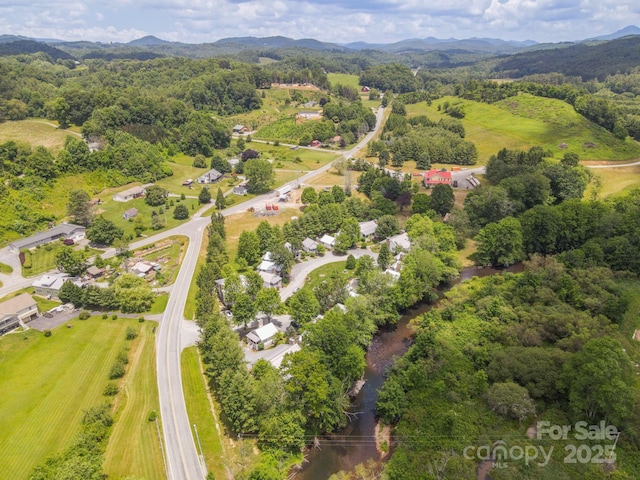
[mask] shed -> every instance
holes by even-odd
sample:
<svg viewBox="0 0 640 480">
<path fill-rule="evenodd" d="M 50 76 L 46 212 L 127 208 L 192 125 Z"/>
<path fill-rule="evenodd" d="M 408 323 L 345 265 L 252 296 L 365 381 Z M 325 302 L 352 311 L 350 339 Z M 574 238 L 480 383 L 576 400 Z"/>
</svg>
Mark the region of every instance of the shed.
<svg viewBox="0 0 640 480">
<path fill-rule="evenodd" d="M 319 242 L 327 248 L 329 249 L 333 249 L 335 245 L 336 240 L 335 237 L 325 234 L 320 240 Z"/>
<path fill-rule="evenodd" d="M 122 216 L 124 220 L 129 220 L 134 218 L 138 215 L 138 211 L 137 208 L 134 207 L 127 210 L 122 214 Z"/>
</svg>

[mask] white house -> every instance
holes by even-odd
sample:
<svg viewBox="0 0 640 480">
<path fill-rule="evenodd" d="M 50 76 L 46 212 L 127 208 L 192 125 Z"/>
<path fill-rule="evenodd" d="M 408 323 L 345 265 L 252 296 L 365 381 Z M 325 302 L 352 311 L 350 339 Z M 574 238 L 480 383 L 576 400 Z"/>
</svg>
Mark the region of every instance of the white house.
<svg viewBox="0 0 640 480">
<path fill-rule="evenodd" d="M 114 201 L 121 202 L 127 202 L 134 199 L 143 197 L 146 192 L 146 186 L 145 185 L 141 186 L 135 186 L 121 192 L 117 193 L 112 197 Z"/>
<path fill-rule="evenodd" d="M 253 349 L 258 350 L 261 343 L 264 348 L 270 346 L 273 342 L 274 338 L 278 332 L 277 328 L 271 322 L 249 333 L 246 337 L 249 346 Z"/>
<path fill-rule="evenodd" d="M 275 263 L 271 261 L 267 260 L 263 260 L 259 265 L 257 268 L 258 272 L 264 272 L 268 273 L 275 274 L 279 273 L 281 271 L 281 267 Z"/>
<path fill-rule="evenodd" d="M 325 234 L 319 241 L 319 243 L 323 245 L 326 248 L 332 250 L 335 246 L 336 241 L 335 237 Z"/>
<path fill-rule="evenodd" d="M 197 183 L 202 184 L 210 184 L 216 182 L 222 178 L 223 174 L 215 169 L 208 170 L 209 171 L 197 178 Z"/>
<path fill-rule="evenodd" d="M 359 224 L 361 237 L 362 237 L 366 240 L 371 240 L 373 237 L 377 228 L 377 220 L 373 220 L 365 222 L 360 222 Z"/>
</svg>

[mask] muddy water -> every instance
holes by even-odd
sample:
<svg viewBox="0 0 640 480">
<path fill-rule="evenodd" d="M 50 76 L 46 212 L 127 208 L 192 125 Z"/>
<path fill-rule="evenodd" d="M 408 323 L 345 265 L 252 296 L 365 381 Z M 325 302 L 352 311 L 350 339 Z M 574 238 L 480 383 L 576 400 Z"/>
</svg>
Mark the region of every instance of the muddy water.
<svg viewBox="0 0 640 480">
<path fill-rule="evenodd" d="M 366 355 L 366 366 L 364 376 L 365 384 L 353 401 L 352 410 L 356 415 L 345 429 L 338 434 L 322 437 L 317 447 L 311 447 L 301 471 L 295 475 L 295 480 L 323 480 L 340 471 L 351 471 L 355 466 L 371 459 L 378 460 L 380 456 L 376 448 L 374 433 L 376 423 L 375 408 L 378 390 L 384 382 L 384 373 L 397 357 L 402 356 L 410 347 L 412 331 L 409 325 L 410 320 L 419 316 L 428 311 L 434 305 L 420 305 L 405 313 L 394 328 L 379 331 L 373 340 Z M 505 272 L 491 268 L 470 267 L 462 270 L 456 284 L 477 276 L 481 277 Z M 518 263 L 505 271 L 522 272 L 523 266 Z"/>
</svg>

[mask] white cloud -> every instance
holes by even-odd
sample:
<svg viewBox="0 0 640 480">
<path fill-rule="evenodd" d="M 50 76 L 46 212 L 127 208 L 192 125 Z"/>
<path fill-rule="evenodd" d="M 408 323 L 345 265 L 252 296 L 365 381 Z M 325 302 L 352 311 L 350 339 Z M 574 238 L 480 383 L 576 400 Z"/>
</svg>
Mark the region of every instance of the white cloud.
<svg viewBox="0 0 640 480">
<path fill-rule="evenodd" d="M 10 0 L 0 4 L 0 26 L 3 32 L 38 37 L 52 37 L 77 40 L 127 41 L 146 34 L 154 34 L 170 40 L 192 42 L 214 41 L 223 37 L 252 35 L 257 36 L 283 35 L 298 38 L 313 37 L 323 41 L 344 42 L 363 40 L 378 43 L 425 36 L 468 38 L 473 36 L 545 41 L 572 40 L 614 31 L 629 24 L 640 24 L 640 3 L 636 0 L 453 0 L 428 2 L 424 0 L 237 0 L 113 0 L 108 3 L 96 0 Z"/>
</svg>

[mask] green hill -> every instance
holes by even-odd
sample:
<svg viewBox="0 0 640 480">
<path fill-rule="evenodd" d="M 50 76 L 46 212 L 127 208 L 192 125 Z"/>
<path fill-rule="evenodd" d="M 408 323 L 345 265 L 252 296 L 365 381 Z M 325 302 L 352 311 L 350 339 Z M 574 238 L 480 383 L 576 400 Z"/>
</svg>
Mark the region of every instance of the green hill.
<svg viewBox="0 0 640 480">
<path fill-rule="evenodd" d="M 538 145 L 553 152 L 555 158 L 560 158 L 567 152 L 577 153 L 582 160 L 628 160 L 640 157 L 640 145 L 630 139 L 623 141 L 617 139 L 609 132 L 576 113 L 571 105 L 559 100 L 538 97 L 528 94 L 523 94 L 490 104 L 460 99 L 456 97 L 445 97 L 436 101 L 430 107 L 423 103 L 407 106 L 407 116 L 426 115 L 435 120 L 447 116 L 437 110 L 445 102 L 463 106 L 465 117 L 462 121 L 466 130 L 466 139 L 475 143 L 477 147 L 479 164 L 486 163 L 489 157 L 503 148 L 524 149 Z M 560 144 L 566 144 L 566 148 L 560 148 Z M 585 147 L 585 143 L 596 146 Z"/>
</svg>

